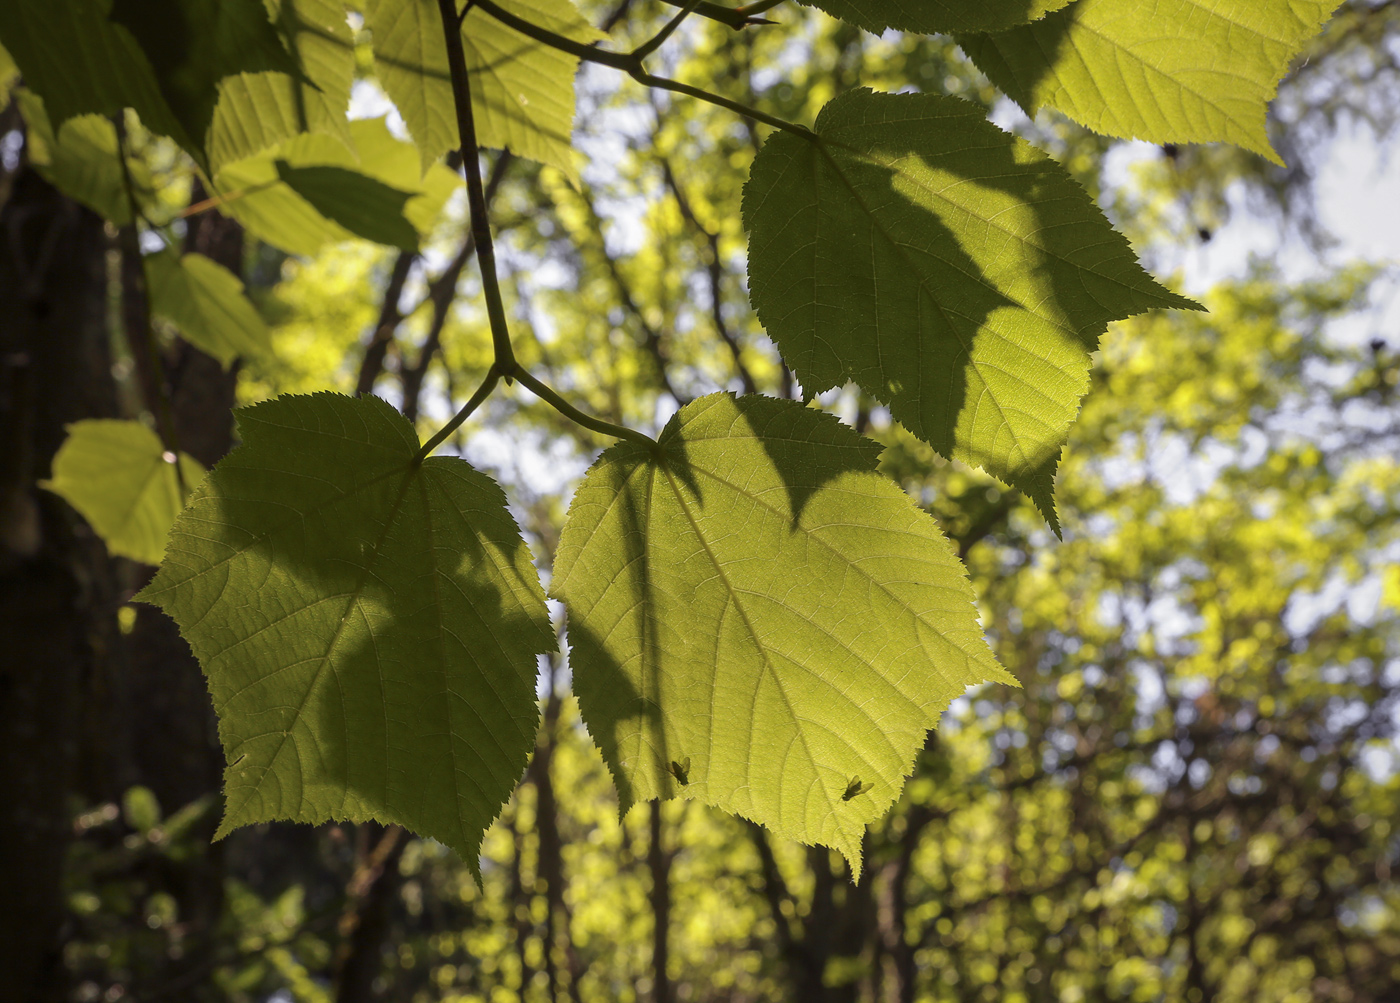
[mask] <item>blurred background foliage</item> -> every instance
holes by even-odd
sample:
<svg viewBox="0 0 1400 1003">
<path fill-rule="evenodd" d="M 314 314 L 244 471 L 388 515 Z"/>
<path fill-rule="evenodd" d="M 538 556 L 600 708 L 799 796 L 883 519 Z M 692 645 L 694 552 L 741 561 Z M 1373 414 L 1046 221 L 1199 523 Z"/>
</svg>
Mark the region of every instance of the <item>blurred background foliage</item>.
<svg viewBox="0 0 1400 1003">
<path fill-rule="evenodd" d="M 948 39 L 869 35 L 793 4 L 769 13 L 782 27 L 738 31 L 694 17 L 658 57 L 671 75 L 806 122 L 837 92 L 857 85 L 951 93 L 976 102 L 1064 162 L 1159 269 L 1248 213 L 1312 255 L 1306 282 L 1263 258 L 1204 294 L 1211 313 L 1142 317 L 1111 328 L 1057 485 L 1066 534 L 1057 542 L 1028 502 L 979 473 L 941 459 L 848 387 L 818 401 L 886 445 L 883 467 L 939 519 L 972 571 L 989 637 L 1024 689 L 985 686 L 956 701 L 923 750 L 901 803 L 866 836 L 866 876 L 853 886 L 841 860 L 690 802 L 638 806 L 620 820 L 610 777 L 577 718 L 565 655 L 541 667 L 542 730 L 532 767 L 485 842 L 481 884 L 442 846 L 381 825 L 257 826 L 211 846 L 221 761 L 194 664 L 148 609 L 123 604 L 148 571 L 116 561 L 117 590 L 96 607 L 117 665 L 82 684 L 79 782 L 64 794 L 63 889 L 47 999 L 351 1003 L 355 1001 L 1062 1001 L 1387 1001 L 1400 992 L 1400 700 L 1400 416 L 1395 393 L 1400 332 L 1378 328 L 1377 291 L 1395 280 L 1394 264 L 1341 260 L 1318 212 L 1314 181 L 1333 136 L 1359 122 L 1387 143 L 1400 108 L 1400 4 L 1350 0 L 1281 88 L 1272 133 L 1287 170 L 1232 148 L 1124 146 L 1045 113 L 1032 123 L 1003 103 Z M 763 128 L 587 65 L 579 78 L 580 187 L 553 170 L 493 153 L 490 191 L 518 357 L 552 384 L 606 419 L 654 431 L 684 401 L 717 388 L 801 396 L 748 307 L 739 195 Z M 352 242 L 289 258 L 212 212 L 181 216 L 205 195 L 174 151 L 153 142 L 138 151 L 171 242 L 225 249 L 271 324 L 275 353 L 249 361 L 223 387 L 240 401 L 324 389 L 381 393 L 431 432 L 490 365 L 490 340 L 458 196 L 420 254 Z M 457 448 L 505 485 L 546 575 L 569 491 L 603 441 L 517 390 L 495 396 L 457 436 Z M 624 48 L 654 32 L 669 8 L 642 0 L 584 8 Z M 14 102 L 5 110 L 5 198 L 28 170 L 25 124 Z M 113 338 L 117 408 L 137 414 L 139 373 Z M 364 115 L 388 111 L 364 58 L 355 103 Z M 142 697 L 178 670 L 179 687 Z"/>
</svg>

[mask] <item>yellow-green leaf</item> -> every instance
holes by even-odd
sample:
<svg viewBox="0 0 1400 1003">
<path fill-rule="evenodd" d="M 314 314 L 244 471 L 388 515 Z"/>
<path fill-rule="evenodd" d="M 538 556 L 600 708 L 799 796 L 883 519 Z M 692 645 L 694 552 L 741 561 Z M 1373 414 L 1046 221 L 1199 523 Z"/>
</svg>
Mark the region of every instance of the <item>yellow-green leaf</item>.
<svg viewBox="0 0 1400 1003">
<path fill-rule="evenodd" d="M 1109 135 L 1161 143 L 1228 142 L 1282 163 L 1270 145 L 1265 128 L 1267 105 L 1293 58 L 1328 19 L 1341 0 L 1158 0 L 1149 4 L 1130 0 L 1080 0 L 1040 21 L 997 34 L 961 36 L 958 41 L 980 69 L 1029 113 L 1051 106 L 1093 130 Z"/>
<path fill-rule="evenodd" d="M 265 153 L 228 166 L 219 174 L 216 187 L 223 199 L 220 210 L 233 217 L 259 238 L 292 254 L 313 255 L 326 243 L 354 239 L 356 234 L 320 211 L 280 179 L 277 166 L 279 159 L 291 168 L 336 167 L 356 171 L 391 188 L 412 194 L 401 213 L 423 238 L 429 236 L 446 200 L 461 180 L 443 165 L 435 163 L 426 175 L 420 175 L 420 160 L 413 145 L 394 138 L 380 118 L 350 122 L 354 152 L 333 137 L 322 134 L 303 134 Z"/>
<path fill-rule="evenodd" d="M 462 30 L 478 141 L 482 147 L 500 149 L 558 168 L 576 182 L 577 167 L 571 143 L 577 58 L 524 36 L 475 8 L 464 19 Z M 370 0 L 366 11 L 379 79 L 403 116 L 426 167 L 460 144 L 441 20 L 436 0 Z M 502 7 L 538 25 L 584 44 L 603 37 L 584 20 L 568 0 L 503 0 Z"/>
<path fill-rule="evenodd" d="M 245 294 L 243 284 L 232 272 L 205 256 L 195 253 L 179 255 L 172 251 L 164 251 L 144 257 L 153 314 L 172 322 L 188 342 L 217 359 L 227 368 L 235 358 L 261 355 L 270 351 L 270 339 L 265 323 Z"/>
<path fill-rule="evenodd" d="M 182 507 L 181 492 L 173 458 L 165 449 L 155 431 L 136 421 L 96 419 L 77 422 L 67 426 L 68 435 L 53 460 L 51 478 L 40 485 L 62 497 L 87 520 L 111 553 L 152 565 L 160 563 L 171 527 Z M 194 489 L 204 477 L 204 469 L 194 458 L 182 453 L 180 463 L 186 490 Z"/>
<path fill-rule="evenodd" d="M 558 548 L 552 593 L 566 605 L 574 684 L 584 719 L 611 769 L 623 806 L 651 798 L 690 797 L 748 817 L 785 836 L 839 849 L 859 876 L 861 833 L 897 799 L 926 735 L 951 700 L 982 680 L 1016 681 L 997 663 L 984 641 L 966 574 L 936 523 L 876 468 L 878 447 L 823 412 L 771 397 L 713 394 L 686 405 L 668 423 L 655 448 L 624 441 L 605 452 L 588 472 L 571 505 Z M 846 796 L 857 773 L 868 796 Z"/>
</svg>

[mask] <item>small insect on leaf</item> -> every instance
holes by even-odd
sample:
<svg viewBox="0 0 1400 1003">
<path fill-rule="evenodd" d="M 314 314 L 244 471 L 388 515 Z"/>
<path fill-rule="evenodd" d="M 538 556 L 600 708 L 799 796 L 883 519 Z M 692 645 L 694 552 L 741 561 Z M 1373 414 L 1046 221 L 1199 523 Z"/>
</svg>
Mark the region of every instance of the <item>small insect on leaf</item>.
<svg viewBox="0 0 1400 1003">
<path fill-rule="evenodd" d="M 869 792 L 873 787 L 873 782 L 868 782 L 862 783 L 858 776 L 853 776 L 847 786 L 842 796 L 843 801 L 849 801 L 862 794 Z"/>
<path fill-rule="evenodd" d="M 690 756 L 678 761 L 671 761 L 670 766 L 670 771 L 672 774 L 681 785 L 688 785 L 689 781 L 688 776 L 691 764 Z"/>
</svg>

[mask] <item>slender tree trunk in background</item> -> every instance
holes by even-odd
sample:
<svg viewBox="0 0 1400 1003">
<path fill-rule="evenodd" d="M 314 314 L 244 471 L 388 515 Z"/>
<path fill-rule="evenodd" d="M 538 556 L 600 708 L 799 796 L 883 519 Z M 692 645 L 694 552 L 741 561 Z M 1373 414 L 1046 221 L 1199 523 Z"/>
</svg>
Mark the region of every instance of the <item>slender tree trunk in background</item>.
<svg viewBox="0 0 1400 1003">
<path fill-rule="evenodd" d="M 342 952 L 337 979 L 336 1003 L 369 1003 L 381 997 L 374 984 L 383 970 L 384 948 L 390 937 L 394 909 L 401 883 L 399 861 L 408 840 L 399 826 L 386 827 L 373 822 L 358 826 L 361 845 L 356 871 L 347 890 L 347 910 L 341 921 Z"/>
<path fill-rule="evenodd" d="M 653 800 L 650 804 L 648 862 L 651 879 L 650 903 L 653 915 L 653 998 L 656 1003 L 672 1003 L 671 987 L 667 973 L 669 958 L 670 901 L 669 876 L 671 858 L 664 846 L 664 831 L 661 802 Z"/>
<path fill-rule="evenodd" d="M 560 996 L 554 953 L 558 940 L 557 924 L 565 915 L 562 842 L 558 826 L 557 805 L 550 770 L 556 739 L 556 731 L 562 701 L 552 684 L 551 691 L 546 703 L 540 744 L 530 768 L 537 792 L 536 827 L 539 839 L 539 876 L 544 880 L 547 905 L 543 957 L 550 1003 L 558 1003 Z M 577 987 L 575 983 L 571 988 L 571 995 L 577 999 Z M 566 937 L 571 934 L 566 921 L 564 932 Z"/>
<path fill-rule="evenodd" d="M 518 816 L 511 819 L 511 830 L 513 841 L 511 868 L 510 898 L 515 936 L 515 943 L 520 969 L 520 995 L 523 1000 L 534 977 L 534 971 L 528 960 L 528 940 L 534 928 L 529 908 L 533 897 L 533 883 L 526 886 L 523 865 L 523 856 L 525 837 Z"/>
<path fill-rule="evenodd" d="M 0 885 L 0 1000 L 39 1003 L 67 998 L 60 943 L 64 911 L 62 875 L 71 828 L 68 798 L 78 786 L 84 691 L 115 629 L 113 570 L 101 544 L 61 500 L 37 488 L 65 434 L 64 424 L 86 418 L 112 416 L 117 412 L 106 326 L 106 240 L 101 219 L 60 195 L 31 170 L 20 169 L 0 216 L 0 495 L 0 777 L 0 859 L 6 863 L 6 878 Z"/>
</svg>

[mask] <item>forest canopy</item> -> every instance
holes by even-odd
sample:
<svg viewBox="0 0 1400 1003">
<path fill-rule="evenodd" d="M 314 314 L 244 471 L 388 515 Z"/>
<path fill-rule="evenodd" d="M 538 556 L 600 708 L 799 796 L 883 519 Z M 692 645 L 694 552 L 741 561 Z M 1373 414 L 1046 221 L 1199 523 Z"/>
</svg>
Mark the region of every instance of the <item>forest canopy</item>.
<svg viewBox="0 0 1400 1003">
<path fill-rule="evenodd" d="M 18 1000 L 403 1000 L 1383 1000 L 1400 978 L 1396 746 L 1400 589 L 1395 336 L 1378 325 L 1395 264 L 1347 259 L 1325 227 L 1313 178 L 1336 133 L 1359 123 L 1382 145 L 1400 106 L 1400 12 L 1388 1 L 1131 4 L 1126 0 L 759 3 L 392 0 L 49 0 L 0 6 L 0 231 L 3 634 L 3 839 L 17 871 L 0 960 Z M 1275 226 L 1289 253 L 1185 289 L 1176 250 L 1208 245 L 1240 218 Z"/>
</svg>

